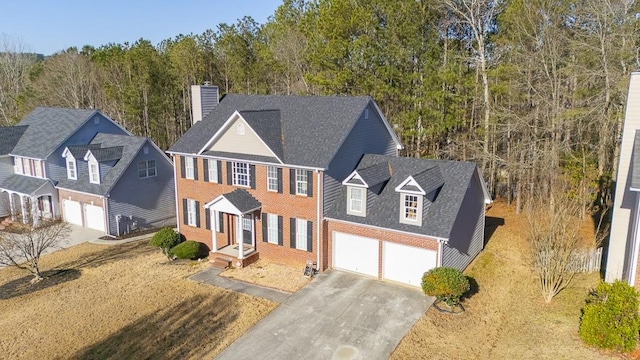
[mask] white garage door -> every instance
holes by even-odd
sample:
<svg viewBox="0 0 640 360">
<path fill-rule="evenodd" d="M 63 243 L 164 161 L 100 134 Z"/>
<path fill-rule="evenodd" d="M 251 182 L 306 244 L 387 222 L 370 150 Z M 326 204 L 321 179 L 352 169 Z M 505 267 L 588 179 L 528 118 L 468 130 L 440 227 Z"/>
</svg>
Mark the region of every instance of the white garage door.
<svg viewBox="0 0 640 360">
<path fill-rule="evenodd" d="M 421 281 L 423 273 L 437 266 L 437 253 L 435 251 L 388 242 L 383 242 L 383 278 L 389 280 L 395 281 L 415 286 L 421 286 Z"/>
<path fill-rule="evenodd" d="M 375 239 L 367 238 L 339 232 L 333 232 L 333 267 L 339 269 L 360 273 L 376 277 L 378 277 L 379 241 Z"/>
<path fill-rule="evenodd" d="M 63 200 L 63 211 L 64 219 L 66 222 L 82 226 L 82 215 L 81 206 L 79 202 L 68 200 Z"/>
<path fill-rule="evenodd" d="M 104 215 L 103 208 L 98 206 L 90 205 L 85 205 L 85 211 L 86 227 L 94 229 L 103 231 L 105 230 L 104 221 Z"/>
</svg>

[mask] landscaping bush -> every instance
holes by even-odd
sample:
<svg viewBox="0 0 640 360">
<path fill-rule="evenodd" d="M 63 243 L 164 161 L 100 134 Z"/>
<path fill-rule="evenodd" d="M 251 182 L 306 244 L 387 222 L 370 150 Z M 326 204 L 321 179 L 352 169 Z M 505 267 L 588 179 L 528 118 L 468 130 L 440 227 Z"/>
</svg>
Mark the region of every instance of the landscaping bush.
<svg viewBox="0 0 640 360">
<path fill-rule="evenodd" d="M 170 256 L 174 256 L 180 259 L 193 259 L 205 257 L 209 250 L 205 244 L 195 241 L 186 241 L 177 245 L 170 250 Z"/>
<path fill-rule="evenodd" d="M 603 282 L 589 295 L 586 306 L 582 309 L 582 314 L 579 333 L 585 343 L 594 346 L 625 351 L 632 351 L 636 345 L 636 339 L 640 326 L 640 319 L 638 313 L 638 293 L 632 286 L 620 281 L 616 281 L 612 284 Z"/>
<path fill-rule="evenodd" d="M 461 271 L 454 268 L 444 267 L 439 267 L 430 270 L 423 275 L 422 282 L 422 288 L 425 294 L 436 297 L 437 300 L 445 303 L 451 307 L 455 307 L 459 304 L 461 296 L 471 288 L 468 280 Z"/>
<path fill-rule="evenodd" d="M 151 239 L 149 243 L 152 246 L 159 247 L 162 251 L 165 256 L 170 257 L 169 250 L 178 244 L 180 240 L 180 235 L 171 228 L 170 227 L 166 227 L 159 230 Z"/>
</svg>

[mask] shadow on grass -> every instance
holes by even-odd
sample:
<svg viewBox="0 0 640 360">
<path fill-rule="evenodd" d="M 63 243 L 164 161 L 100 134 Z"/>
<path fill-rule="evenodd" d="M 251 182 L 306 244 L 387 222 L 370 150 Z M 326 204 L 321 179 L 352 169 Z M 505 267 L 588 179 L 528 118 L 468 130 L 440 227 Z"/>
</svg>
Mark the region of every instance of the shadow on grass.
<svg viewBox="0 0 640 360">
<path fill-rule="evenodd" d="M 5 300 L 25 295 L 32 293 L 67 282 L 77 279 L 81 276 L 81 271 L 76 269 L 58 269 L 41 272 L 41 275 L 45 278 L 40 281 L 32 284 L 31 282 L 34 278 L 32 274 L 29 274 L 17 279 L 8 282 L 0 286 L 0 300 Z"/>
<path fill-rule="evenodd" d="M 124 260 L 139 256 L 158 252 L 158 249 L 148 245 L 148 241 L 137 241 L 135 242 L 115 245 L 101 251 L 79 258 L 76 260 L 59 265 L 60 268 L 96 268 L 110 262 Z"/>
<path fill-rule="evenodd" d="M 122 328 L 99 342 L 81 349 L 70 358 L 75 359 L 170 359 L 203 358 L 216 346 L 234 339 L 227 338 L 229 331 L 234 327 L 233 323 L 237 318 L 237 313 L 234 306 L 238 296 L 231 292 L 222 292 L 215 296 L 193 296 L 168 309 L 145 316 Z"/>
<path fill-rule="evenodd" d="M 463 301 L 470 298 L 474 295 L 478 293 L 480 289 L 479 285 L 475 279 L 476 278 L 474 278 L 470 276 L 466 276 L 470 286 L 470 289 L 462 295 L 461 300 L 462 301 Z"/>
<path fill-rule="evenodd" d="M 486 246 L 492 236 L 495 232 L 499 226 L 504 226 L 505 222 L 504 218 L 493 217 L 491 216 L 486 216 L 485 218 L 484 241 L 484 245 Z"/>
</svg>

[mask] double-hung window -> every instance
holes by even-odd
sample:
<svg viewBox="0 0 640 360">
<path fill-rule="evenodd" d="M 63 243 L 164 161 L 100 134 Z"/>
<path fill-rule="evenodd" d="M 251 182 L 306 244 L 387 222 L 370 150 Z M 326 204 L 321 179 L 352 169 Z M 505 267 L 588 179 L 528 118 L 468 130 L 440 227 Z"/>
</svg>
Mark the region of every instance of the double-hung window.
<svg viewBox="0 0 640 360">
<path fill-rule="evenodd" d="M 99 166 L 98 162 L 92 159 L 90 159 L 88 163 L 89 171 L 90 183 L 99 184 L 100 184 Z"/>
<path fill-rule="evenodd" d="M 350 212 L 361 213 L 363 212 L 363 200 L 365 188 L 350 187 L 349 195 L 349 208 Z"/>
<path fill-rule="evenodd" d="M 156 167 L 155 160 L 150 160 L 146 161 L 139 161 L 138 166 L 139 178 L 144 178 L 156 176 Z"/>
<path fill-rule="evenodd" d="M 276 192 L 279 190 L 278 187 L 278 171 L 277 167 L 273 166 L 268 166 L 267 169 L 267 179 L 268 191 L 272 191 Z"/>
<path fill-rule="evenodd" d="M 193 179 L 195 178 L 194 163 L 194 159 L 193 157 L 185 156 L 185 177 L 188 179 Z"/>
<path fill-rule="evenodd" d="M 306 220 L 298 219 L 296 219 L 296 249 L 303 250 L 307 251 L 307 224 L 308 224 Z"/>
<path fill-rule="evenodd" d="M 187 224 L 191 226 L 197 226 L 197 208 L 196 201 L 191 199 L 187 199 Z"/>
<path fill-rule="evenodd" d="M 413 221 L 418 222 L 418 195 L 406 194 L 404 196 L 404 220 L 409 221 Z"/>
<path fill-rule="evenodd" d="M 233 162 L 233 185 L 239 186 L 250 187 L 250 181 L 249 164 L 241 162 Z"/>
<path fill-rule="evenodd" d="M 218 162 L 215 160 L 208 160 L 208 178 L 209 182 L 212 182 L 217 183 L 218 181 Z"/>
<path fill-rule="evenodd" d="M 77 180 L 77 176 L 76 161 L 73 157 L 69 156 L 68 156 L 66 161 L 67 169 L 67 173 L 68 179 L 70 179 Z"/>
<path fill-rule="evenodd" d="M 267 238 L 268 242 L 274 244 L 278 244 L 278 215 L 274 214 L 268 214 L 267 217 L 267 232 L 268 236 Z"/>
<path fill-rule="evenodd" d="M 306 195 L 308 194 L 307 189 L 308 191 L 308 174 L 306 170 L 304 170 L 296 169 L 295 173 L 296 181 L 296 194 L 299 195 Z"/>
</svg>

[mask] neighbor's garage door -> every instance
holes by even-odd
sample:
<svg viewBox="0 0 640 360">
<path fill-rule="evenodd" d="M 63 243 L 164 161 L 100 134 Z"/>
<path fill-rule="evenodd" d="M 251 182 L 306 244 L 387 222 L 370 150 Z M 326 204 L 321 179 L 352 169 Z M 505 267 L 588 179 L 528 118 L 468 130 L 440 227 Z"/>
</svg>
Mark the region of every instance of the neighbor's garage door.
<svg viewBox="0 0 640 360">
<path fill-rule="evenodd" d="M 376 277 L 378 277 L 379 241 L 375 239 L 367 238 L 339 232 L 333 232 L 333 267 L 339 269 L 360 273 Z"/>
<path fill-rule="evenodd" d="M 90 205 L 85 205 L 85 211 L 86 227 L 94 229 L 103 231 L 105 230 L 104 221 L 104 215 L 103 208 L 98 206 Z"/>
<path fill-rule="evenodd" d="M 383 242 L 383 279 L 395 281 L 415 286 L 421 286 L 421 278 L 425 272 L 435 267 L 437 263 L 437 255 L 435 251 L 409 246 L 388 242 Z"/>
<path fill-rule="evenodd" d="M 65 199 L 62 203 L 63 205 L 63 215 L 66 222 L 82 226 L 82 212 L 80 203 L 75 201 Z"/>
</svg>

